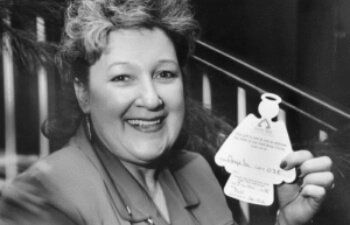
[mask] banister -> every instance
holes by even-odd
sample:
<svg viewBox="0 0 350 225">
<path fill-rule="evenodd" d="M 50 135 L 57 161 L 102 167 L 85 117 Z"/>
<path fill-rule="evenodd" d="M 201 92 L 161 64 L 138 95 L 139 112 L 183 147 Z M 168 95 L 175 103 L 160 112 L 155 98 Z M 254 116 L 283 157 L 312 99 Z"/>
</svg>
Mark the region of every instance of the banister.
<svg viewBox="0 0 350 225">
<path fill-rule="evenodd" d="M 217 53 L 226 58 L 245 67 L 274 82 L 280 85 L 301 96 L 317 104 L 322 106 L 335 113 L 347 119 L 350 119 L 350 114 L 342 110 L 337 107 L 326 102 L 318 98 L 313 96 L 310 94 L 291 85 L 286 82 L 279 79 L 272 75 L 265 72 L 260 69 L 256 68 L 255 66 L 251 65 L 246 62 L 235 57 L 230 54 L 211 45 L 204 41 L 198 39 L 197 44 Z M 235 75 L 235 79 L 239 77 Z M 241 82 L 244 79 L 240 79 Z M 195 55 L 194 58 L 196 57 Z"/>
<path fill-rule="evenodd" d="M 240 83 L 252 89 L 257 91 L 259 94 L 266 93 L 267 91 L 255 85 L 250 82 L 243 79 L 234 74 L 219 67 L 199 57 L 193 55 L 193 59 L 202 63 L 205 65 L 210 67 L 234 79 Z M 316 117 L 305 111 L 294 106 L 290 103 L 284 100 L 281 103 L 281 104 L 295 111 L 312 120 L 333 131 L 335 131 L 338 129 L 336 128 L 330 124 Z"/>
</svg>

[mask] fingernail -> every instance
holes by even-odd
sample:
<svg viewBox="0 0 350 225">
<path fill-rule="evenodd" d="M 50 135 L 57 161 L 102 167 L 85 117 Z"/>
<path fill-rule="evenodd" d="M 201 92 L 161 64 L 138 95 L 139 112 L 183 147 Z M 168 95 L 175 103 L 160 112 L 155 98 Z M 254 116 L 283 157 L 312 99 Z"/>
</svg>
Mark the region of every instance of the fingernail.
<svg viewBox="0 0 350 225">
<path fill-rule="evenodd" d="M 296 177 L 301 177 L 301 171 L 300 167 L 296 167 Z"/>
<path fill-rule="evenodd" d="M 280 165 L 281 170 L 282 169 L 285 169 L 287 166 L 287 162 L 286 161 L 282 161 Z"/>
</svg>

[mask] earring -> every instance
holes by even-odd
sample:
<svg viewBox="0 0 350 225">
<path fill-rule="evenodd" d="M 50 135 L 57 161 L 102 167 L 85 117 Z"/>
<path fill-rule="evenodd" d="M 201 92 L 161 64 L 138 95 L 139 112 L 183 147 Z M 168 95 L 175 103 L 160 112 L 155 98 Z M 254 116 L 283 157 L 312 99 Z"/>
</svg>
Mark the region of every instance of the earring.
<svg viewBox="0 0 350 225">
<path fill-rule="evenodd" d="M 91 141 L 92 139 L 92 135 L 91 128 L 90 119 L 88 115 L 85 116 L 86 129 L 87 135 L 89 140 Z"/>
</svg>

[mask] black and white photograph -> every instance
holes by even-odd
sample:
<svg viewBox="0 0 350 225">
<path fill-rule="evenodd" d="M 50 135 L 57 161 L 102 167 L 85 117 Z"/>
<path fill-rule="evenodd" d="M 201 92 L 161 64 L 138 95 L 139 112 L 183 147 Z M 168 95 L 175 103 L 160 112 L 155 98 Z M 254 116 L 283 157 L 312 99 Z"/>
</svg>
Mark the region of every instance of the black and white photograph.
<svg viewBox="0 0 350 225">
<path fill-rule="evenodd" d="M 0 0 L 0 225 L 330 225 L 350 225 L 350 1 L 346 0 L 60 0 Z"/>
</svg>

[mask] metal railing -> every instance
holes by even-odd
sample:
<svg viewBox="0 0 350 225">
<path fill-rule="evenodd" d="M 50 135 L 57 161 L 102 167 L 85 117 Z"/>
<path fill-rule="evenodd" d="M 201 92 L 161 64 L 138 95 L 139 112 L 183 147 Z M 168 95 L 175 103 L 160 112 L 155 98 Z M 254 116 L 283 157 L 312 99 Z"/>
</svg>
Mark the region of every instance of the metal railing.
<svg viewBox="0 0 350 225">
<path fill-rule="evenodd" d="M 320 130 L 332 131 L 336 131 L 341 125 L 350 120 L 350 113 L 346 110 L 335 104 L 325 100 L 320 97 L 310 93 L 284 81 L 238 58 L 203 41 L 197 41 L 196 51 L 192 59 L 203 68 L 204 65 L 204 71 L 208 69 L 215 71 L 216 76 L 226 76 L 235 81 L 239 87 L 245 91 L 254 92 L 256 96 L 266 92 L 275 92 L 283 97 L 282 106 L 285 110 L 294 111 L 301 116 L 313 121 L 318 125 Z M 308 109 L 302 108 L 295 103 L 289 102 L 288 99 L 298 99 L 298 102 L 304 102 L 309 105 Z M 240 107 L 241 106 L 237 105 L 237 113 Z M 205 73 L 207 77 L 208 72 Z"/>
</svg>

